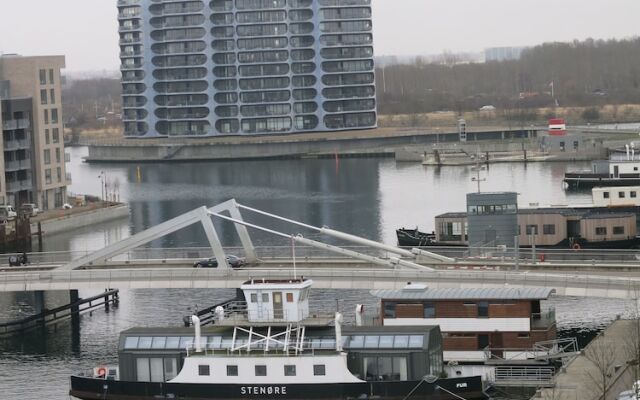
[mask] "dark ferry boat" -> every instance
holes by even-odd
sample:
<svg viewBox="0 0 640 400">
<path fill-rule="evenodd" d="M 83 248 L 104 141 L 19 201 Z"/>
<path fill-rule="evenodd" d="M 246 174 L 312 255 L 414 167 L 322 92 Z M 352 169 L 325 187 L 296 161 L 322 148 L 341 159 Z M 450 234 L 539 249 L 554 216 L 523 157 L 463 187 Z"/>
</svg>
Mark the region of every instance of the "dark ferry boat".
<svg viewBox="0 0 640 400">
<path fill-rule="evenodd" d="M 91 374 L 72 376 L 70 395 L 79 399 L 134 400 L 169 399 L 201 400 L 208 399 L 377 399 L 381 400 L 422 399 L 486 399 L 480 376 L 443 378 L 442 336 L 438 327 L 424 327 L 342 326 L 342 315 L 336 312 L 333 318 L 309 317 L 308 297 L 311 280 L 294 279 L 285 281 L 251 281 L 242 285 L 246 302 L 244 312 L 238 313 L 237 304 L 233 306 L 234 313 L 227 313 L 231 308 L 217 307 L 215 327 L 201 327 L 198 316 L 192 316 L 194 331 L 189 328 L 135 328 L 121 333 L 120 367 L 97 367 Z M 187 344 L 184 350 L 176 350 L 182 344 Z M 195 334 L 186 337 L 185 329 Z M 334 327 L 326 325 L 332 319 Z"/>
</svg>

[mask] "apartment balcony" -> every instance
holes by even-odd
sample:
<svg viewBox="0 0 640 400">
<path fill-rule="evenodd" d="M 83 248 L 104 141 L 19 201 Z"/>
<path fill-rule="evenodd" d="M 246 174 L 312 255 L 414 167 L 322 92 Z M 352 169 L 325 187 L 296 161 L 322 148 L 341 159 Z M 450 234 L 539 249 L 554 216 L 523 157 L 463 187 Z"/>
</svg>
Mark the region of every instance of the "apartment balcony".
<svg viewBox="0 0 640 400">
<path fill-rule="evenodd" d="M 5 161 L 4 168 L 5 166 L 5 171 L 29 170 L 32 168 L 31 161 L 30 159 L 25 159 L 23 160 L 22 160 Z"/>
<path fill-rule="evenodd" d="M 142 29 L 142 25 L 138 24 L 134 25 L 130 25 L 120 26 L 119 28 L 119 32 L 138 31 Z"/>
<path fill-rule="evenodd" d="M 30 149 L 31 145 L 31 141 L 26 139 L 22 139 L 20 140 L 7 140 L 3 142 L 4 150 L 5 151 L 21 150 L 25 149 Z"/>
<path fill-rule="evenodd" d="M 30 128 L 30 121 L 27 119 L 18 119 L 16 120 L 12 120 L 4 121 L 3 126 L 3 130 L 7 131 L 9 130 L 26 129 Z"/>
<path fill-rule="evenodd" d="M 17 192 L 25 190 L 31 190 L 33 187 L 32 183 L 30 179 L 26 180 L 8 181 L 6 182 L 7 192 Z"/>
</svg>

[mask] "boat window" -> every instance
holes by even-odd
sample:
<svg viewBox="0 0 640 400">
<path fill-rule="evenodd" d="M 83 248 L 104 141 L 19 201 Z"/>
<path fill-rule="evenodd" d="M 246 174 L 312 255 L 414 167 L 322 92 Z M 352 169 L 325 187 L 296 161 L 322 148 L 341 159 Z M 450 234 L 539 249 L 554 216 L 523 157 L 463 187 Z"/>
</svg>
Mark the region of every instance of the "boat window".
<svg viewBox="0 0 640 400">
<path fill-rule="evenodd" d="M 379 344 L 379 348 L 393 348 L 394 336 L 390 335 L 383 335 L 385 336 L 380 336 Z"/>
<path fill-rule="evenodd" d="M 364 357 L 364 376 L 367 381 L 388 381 L 407 380 L 407 365 L 406 358 L 402 357 Z"/>
<path fill-rule="evenodd" d="M 151 347 L 152 341 L 152 337 L 140 337 L 138 343 L 138 348 L 141 349 L 150 349 Z"/>
<path fill-rule="evenodd" d="M 218 336 L 209 336 L 208 339 L 207 348 L 212 349 L 220 349 L 221 347 L 222 341 L 222 337 Z"/>
<path fill-rule="evenodd" d="M 426 318 L 435 318 L 435 307 L 434 303 L 428 302 L 423 304 L 423 317 Z"/>
<path fill-rule="evenodd" d="M 179 345 L 180 341 L 180 337 L 175 336 L 173 337 L 168 337 L 165 344 L 165 348 L 173 349 L 177 349 L 181 347 Z"/>
<path fill-rule="evenodd" d="M 169 380 L 174 378 L 176 376 L 177 368 L 177 360 L 174 358 L 165 358 L 164 361 L 164 370 L 165 380 Z"/>
<path fill-rule="evenodd" d="M 168 338 L 164 337 L 154 337 L 152 341 L 152 343 L 151 348 L 156 349 L 161 349 L 165 348 L 166 340 Z"/>
<path fill-rule="evenodd" d="M 127 349 L 135 349 L 137 346 L 138 341 L 138 337 L 127 337 L 125 340 L 124 348 Z"/>
<path fill-rule="evenodd" d="M 233 341 L 232 338 L 223 338 L 221 342 L 221 348 L 226 349 L 231 348 L 232 342 Z"/>
<path fill-rule="evenodd" d="M 267 369 L 266 365 L 256 365 L 255 368 L 255 376 L 266 376 L 267 374 Z"/>
<path fill-rule="evenodd" d="M 268 303 L 269 301 L 269 294 L 267 293 L 263 293 L 262 296 L 262 302 L 264 303 Z"/>
<path fill-rule="evenodd" d="M 370 335 L 372 336 L 366 336 L 365 338 L 364 347 L 367 348 L 377 348 L 378 346 L 379 336 L 375 335 Z"/>
<path fill-rule="evenodd" d="M 314 376 L 322 376 L 326 375 L 325 365 L 323 364 L 313 365 Z"/>
<path fill-rule="evenodd" d="M 595 234 L 598 235 L 605 235 L 607 234 L 607 230 L 606 227 L 596 227 L 595 230 Z"/>
<path fill-rule="evenodd" d="M 623 191 L 621 191 L 618 193 L 618 197 L 621 198 L 625 198 L 625 192 Z"/>
<path fill-rule="evenodd" d="M 296 376 L 296 366 L 294 365 L 285 365 L 284 368 L 284 375 L 287 376 Z"/>
<path fill-rule="evenodd" d="M 397 348 L 407 348 L 408 346 L 409 340 L 409 336 L 405 335 L 396 335 L 395 338 L 394 343 L 394 347 Z"/>
<path fill-rule="evenodd" d="M 250 298 L 252 303 L 256 303 L 257 301 L 257 294 L 255 293 L 251 293 Z"/>
<path fill-rule="evenodd" d="M 227 365 L 227 376 L 238 376 L 238 366 L 236 365 Z"/>
<path fill-rule="evenodd" d="M 150 378 L 149 359 L 147 358 L 136 358 L 136 369 L 137 381 L 142 382 L 149 382 Z"/>
<path fill-rule="evenodd" d="M 150 358 L 150 368 L 151 382 L 164 382 L 164 362 L 163 358 Z"/>
<path fill-rule="evenodd" d="M 384 317 L 387 318 L 395 318 L 396 316 L 396 312 L 395 307 L 396 309 L 396 304 L 392 302 L 384 302 Z"/>
<path fill-rule="evenodd" d="M 286 293 L 286 301 L 290 303 L 294 301 L 293 294 L 294 293 Z"/>
<path fill-rule="evenodd" d="M 179 348 L 184 349 L 189 345 L 193 343 L 194 341 L 193 337 L 187 336 L 189 337 L 184 337 L 184 336 L 180 338 L 180 341 Z"/>
<path fill-rule="evenodd" d="M 489 302 L 487 301 L 479 301 L 477 311 L 478 309 L 478 317 L 489 317 Z"/>
<path fill-rule="evenodd" d="M 614 226 L 613 229 L 613 234 L 624 234 L 624 226 Z"/>
<path fill-rule="evenodd" d="M 526 234 L 529 235 L 537 235 L 538 233 L 538 226 L 536 225 L 526 225 Z"/>
<path fill-rule="evenodd" d="M 361 335 L 351 336 L 350 347 L 353 348 L 362 348 L 364 345 L 364 336 Z"/>
<path fill-rule="evenodd" d="M 543 234 L 547 235 L 551 235 L 555 234 L 555 225 L 553 224 L 544 224 L 543 227 Z"/>
<path fill-rule="evenodd" d="M 630 198 L 636 198 L 637 194 L 636 193 L 638 192 L 634 191 L 630 191 Z"/>
<path fill-rule="evenodd" d="M 199 365 L 198 368 L 198 375 L 201 376 L 209 376 L 210 374 L 210 366 L 208 365 Z"/>
<path fill-rule="evenodd" d="M 323 338 L 321 342 L 321 348 L 326 349 L 336 348 L 335 347 L 335 338 Z"/>
<path fill-rule="evenodd" d="M 414 348 L 422 348 L 423 346 L 424 336 L 422 335 L 411 335 L 409 338 L 409 346 L 407 347 Z"/>
<path fill-rule="evenodd" d="M 603 192 L 603 198 L 604 198 L 608 199 L 610 196 L 609 192 Z"/>
</svg>

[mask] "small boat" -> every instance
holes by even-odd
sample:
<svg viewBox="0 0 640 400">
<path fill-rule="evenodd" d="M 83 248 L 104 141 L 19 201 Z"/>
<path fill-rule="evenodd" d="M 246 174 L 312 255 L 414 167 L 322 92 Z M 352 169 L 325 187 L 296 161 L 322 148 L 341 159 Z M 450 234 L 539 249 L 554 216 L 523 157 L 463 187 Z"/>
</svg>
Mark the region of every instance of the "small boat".
<svg viewBox="0 0 640 400">
<path fill-rule="evenodd" d="M 405 247 L 416 247 L 431 246 L 435 245 L 436 241 L 436 237 L 435 232 L 427 233 L 419 231 L 417 227 L 414 229 L 406 229 L 404 227 L 396 230 L 397 238 L 398 242 L 398 246 Z"/>
</svg>

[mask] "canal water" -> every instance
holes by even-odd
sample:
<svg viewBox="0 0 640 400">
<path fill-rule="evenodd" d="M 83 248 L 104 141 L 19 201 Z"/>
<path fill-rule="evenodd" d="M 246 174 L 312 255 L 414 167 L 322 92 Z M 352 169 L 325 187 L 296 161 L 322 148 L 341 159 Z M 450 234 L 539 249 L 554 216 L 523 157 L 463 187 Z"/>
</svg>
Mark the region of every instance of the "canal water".
<svg viewBox="0 0 640 400">
<path fill-rule="evenodd" d="M 425 167 L 415 163 L 401 164 L 390 159 L 301 160 L 132 164 L 82 164 L 87 148 L 72 148 L 69 169 L 73 178 L 71 192 L 103 196 L 105 180 L 108 194 L 130 205 L 130 218 L 46 238 L 44 249 L 50 251 L 96 249 L 202 205 L 214 205 L 233 197 L 243 204 L 318 226 L 325 226 L 395 245 L 395 228 L 403 226 L 432 230 L 435 215 L 450 211 L 464 211 L 465 194 L 477 190 L 476 183 L 470 179 L 478 175 L 472 167 Z M 233 296 L 233 290 L 122 290 L 120 305 L 107 311 L 99 310 L 81 317 L 79 332 L 72 330 L 69 322 L 0 341 L 0 399 L 67 399 L 69 374 L 101 364 L 114 364 L 117 360 L 117 340 L 120 331 L 135 326 L 156 326 L 181 325 L 183 316 L 195 308 L 201 308 Z M 480 172 L 481 191 L 517 191 L 520 206 L 589 203 L 590 193 L 565 193 L 561 183 L 565 170 L 588 168 L 586 163 L 493 164 Z M 559 329 L 563 335 L 591 335 L 618 315 L 629 316 L 634 313 L 633 303 L 615 300 L 554 297 L 546 305 L 556 308 Z M 328 291 L 314 291 L 310 303 L 318 310 L 331 311 L 338 309 L 352 318 L 356 303 L 364 303 L 368 309 L 376 308 L 375 300 L 365 291 Z M 205 246 L 202 227 L 194 226 L 151 243 L 149 247 Z M 33 310 L 28 294 L 0 294 L 0 320 L 27 314 Z M 317 235 L 251 215 L 247 220 L 289 233 L 300 233 L 313 239 Z M 259 246 L 289 245 L 284 240 L 261 232 L 251 231 L 254 243 Z M 216 223 L 224 246 L 237 246 L 239 242 L 230 224 Z M 93 291 L 80 291 L 82 298 L 94 295 Z"/>
</svg>

